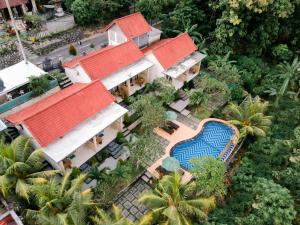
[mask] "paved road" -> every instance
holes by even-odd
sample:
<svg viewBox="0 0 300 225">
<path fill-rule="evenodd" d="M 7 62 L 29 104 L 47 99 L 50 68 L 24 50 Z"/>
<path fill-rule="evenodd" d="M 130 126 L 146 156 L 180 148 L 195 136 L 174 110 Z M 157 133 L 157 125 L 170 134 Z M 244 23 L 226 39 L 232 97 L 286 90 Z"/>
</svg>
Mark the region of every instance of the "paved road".
<svg viewBox="0 0 300 225">
<path fill-rule="evenodd" d="M 81 39 L 82 44 L 78 46 L 78 43 L 74 43 L 74 45 L 77 51 L 77 56 L 82 55 L 84 52 L 87 53 L 96 49 L 102 48 L 103 45 L 108 43 L 107 33 L 100 33 L 102 34 L 97 34 L 85 39 Z M 56 58 L 61 58 L 63 62 L 68 61 L 74 57 L 69 54 L 69 45 L 66 45 L 55 50 L 44 56 L 38 57 L 40 56 L 34 57 L 33 58 L 29 60 L 31 61 L 37 65 L 41 65 L 44 59 L 47 57 L 51 59 Z M 90 45 L 93 43 L 95 46 L 95 48 L 91 48 Z"/>
</svg>

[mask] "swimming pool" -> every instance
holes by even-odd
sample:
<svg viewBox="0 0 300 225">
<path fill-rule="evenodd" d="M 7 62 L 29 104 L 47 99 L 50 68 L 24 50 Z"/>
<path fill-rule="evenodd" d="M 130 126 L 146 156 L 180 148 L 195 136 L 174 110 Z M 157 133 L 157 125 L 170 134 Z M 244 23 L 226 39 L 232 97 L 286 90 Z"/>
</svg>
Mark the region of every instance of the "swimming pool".
<svg viewBox="0 0 300 225">
<path fill-rule="evenodd" d="M 180 142 L 173 147 L 171 151 L 171 156 L 175 157 L 180 163 L 181 167 L 188 170 L 191 169 L 191 165 L 190 160 L 193 158 L 197 158 L 207 156 L 218 157 L 223 150 L 235 134 L 234 130 L 230 126 L 225 124 L 221 122 L 213 121 L 209 121 L 204 124 L 202 129 L 200 133 L 196 136 L 194 138 L 190 139 Z M 222 158 L 225 161 L 229 156 L 234 148 L 234 144 L 232 143 Z"/>
</svg>

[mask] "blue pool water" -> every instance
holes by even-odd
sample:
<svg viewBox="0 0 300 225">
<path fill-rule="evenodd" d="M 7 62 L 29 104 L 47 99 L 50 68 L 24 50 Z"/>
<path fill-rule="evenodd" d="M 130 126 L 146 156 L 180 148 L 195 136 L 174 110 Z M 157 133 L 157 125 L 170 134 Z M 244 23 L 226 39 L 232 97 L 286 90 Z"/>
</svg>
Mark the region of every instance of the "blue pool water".
<svg viewBox="0 0 300 225">
<path fill-rule="evenodd" d="M 201 132 L 197 136 L 193 138 L 179 143 L 175 145 L 171 151 L 171 156 L 175 157 L 180 162 L 180 166 L 188 170 L 191 168 L 190 160 L 195 157 L 197 158 L 201 157 L 206 156 L 218 157 L 219 155 L 226 146 L 234 134 L 234 132 L 232 128 L 225 124 L 220 122 L 212 121 L 205 123 L 203 128 Z M 223 157 L 222 160 L 226 160 L 230 154 L 234 147 L 233 143 Z"/>
</svg>

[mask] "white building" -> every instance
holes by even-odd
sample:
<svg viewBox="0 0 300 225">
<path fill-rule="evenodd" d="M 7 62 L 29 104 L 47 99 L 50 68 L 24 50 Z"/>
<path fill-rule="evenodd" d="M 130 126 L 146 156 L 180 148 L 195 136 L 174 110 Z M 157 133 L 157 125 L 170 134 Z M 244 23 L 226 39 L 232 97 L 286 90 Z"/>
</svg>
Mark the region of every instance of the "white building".
<svg viewBox="0 0 300 225">
<path fill-rule="evenodd" d="M 123 115 L 128 111 L 114 102 L 114 98 L 106 89 L 101 82 L 98 81 L 87 84 L 77 83 L 50 96 L 18 112 L 7 117 L 6 120 L 16 126 L 21 134 L 32 138 L 32 143 L 35 148 L 43 148 L 46 160 L 55 168 L 63 171 L 66 169 L 74 167 L 79 167 L 115 139 L 118 132 L 121 132 L 123 128 Z"/>
<path fill-rule="evenodd" d="M 87 55 L 86 56 L 78 57 L 64 64 L 66 74 L 73 83 L 78 82 L 87 83 L 100 80 L 104 85 L 116 98 L 119 103 L 121 101 L 126 97 L 133 95 L 137 91 L 143 88 L 149 79 L 149 69 L 152 67 L 153 63 L 145 59 L 144 55 L 136 46 L 133 41 L 128 41 L 116 46 L 109 46 L 103 49 L 98 50 Z"/>
<path fill-rule="evenodd" d="M 15 95 L 19 95 L 19 91 L 20 92 L 25 91 L 25 87 L 29 82 L 29 77 L 34 76 L 38 77 L 47 73 L 41 69 L 33 64 L 29 62 L 21 61 L 21 62 L 6 68 L 0 71 L 0 104 L 1 104 L 9 100 Z M 17 91 L 18 91 L 18 93 L 13 93 Z"/>
<path fill-rule="evenodd" d="M 195 78 L 199 73 L 201 65 L 201 61 L 207 56 L 197 51 L 197 47 L 193 41 L 187 33 L 183 33 L 174 38 L 163 39 L 153 44 L 147 48 L 143 49 L 143 53 L 145 54 L 145 58 L 150 61 L 155 65 L 150 68 L 150 81 L 152 81 L 158 77 L 164 77 L 171 82 L 173 86 L 177 89 L 182 88 L 185 82 L 188 82 Z"/>
<path fill-rule="evenodd" d="M 0 119 L 7 117 L 7 116 L 33 104 L 38 101 L 60 90 L 58 86 L 58 82 L 54 78 L 50 81 L 49 86 L 49 90 L 42 95 L 38 96 L 32 96 L 31 92 L 28 87 L 30 76 L 38 77 L 46 75 L 47 73 L 38 67 L 33 64 L 29 62 L 21 61 L 21 62 L 6 68 L 0 71 Z"/>
<path fill-rule="evenodd" d="M 119 18 L 112 21 L 104 30 L 108 32 L 109 45 L 117 45 L 125 42 L 131 40 L 133 40 L 139 48 L 144 48 L 159 40 L 161 35 L 161 31 L 149 25 L 148 23 L 140 12 L 137 12 L 124 17 Z"/>
</svg>

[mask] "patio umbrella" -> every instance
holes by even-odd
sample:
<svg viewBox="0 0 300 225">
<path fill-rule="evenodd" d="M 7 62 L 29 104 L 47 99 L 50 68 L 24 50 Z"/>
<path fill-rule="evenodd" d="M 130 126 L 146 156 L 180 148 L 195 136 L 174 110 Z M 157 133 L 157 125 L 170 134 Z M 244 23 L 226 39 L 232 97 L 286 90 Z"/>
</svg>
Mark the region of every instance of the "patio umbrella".
<svg viewBox="0 0 300 225">
<path fill-rule="evenodd" d="M 177 119 L 177 114 L 173 111 L 167 111 L 165 115 L 166 115 L 166 119 L 169 121 L 173 121 Z"/>
<path fill-rule="evenodd" d="M 180 164 L 178 160 L 176 158 L 172 157 L 168 157 L 164 159 L 163 159 L 162 163 L 162 167 L 166 170 L 170 172 L 172 172 L 180 168 Z"/>
</svg>

